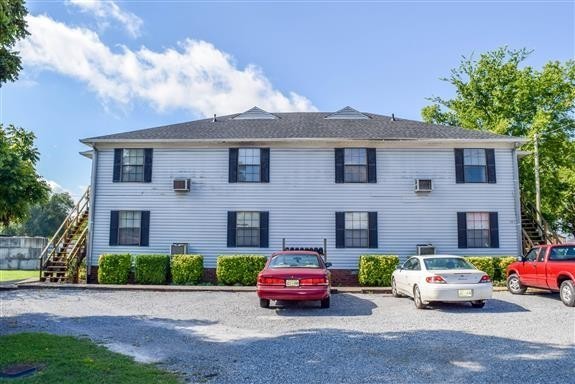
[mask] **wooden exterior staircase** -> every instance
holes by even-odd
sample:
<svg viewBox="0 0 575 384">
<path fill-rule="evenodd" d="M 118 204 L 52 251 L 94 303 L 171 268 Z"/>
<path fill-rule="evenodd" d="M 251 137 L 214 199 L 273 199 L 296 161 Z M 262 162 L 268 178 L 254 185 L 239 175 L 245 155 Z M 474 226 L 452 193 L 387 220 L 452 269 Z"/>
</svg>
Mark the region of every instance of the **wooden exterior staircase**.
<svg viewBox="0 0 575 384">
<path fill-rule="evenodd" d="M 47 282 L 77 282 L 78 278 L 78 272 L 80 265 L 86 254 L 87 237 L 88 233 L 89 201 L 90 192 L 88 188 L 76 205 L 71 211 L 42 252 L 40 258 L 40 281 Z"/>
<path fill-rule="evenodd" d="M 552 230 L 541 214 L 539 213 L 540 221 L 537 220 L 537 210 L 531 204 L 523 203 L 522 206 L 522 212 L 521 216 L 523 247 L 524 251 L 526 252 L 534 246 L 544 244 L 560 244 L 565 242 L 564 238 Z"/>
</svg>

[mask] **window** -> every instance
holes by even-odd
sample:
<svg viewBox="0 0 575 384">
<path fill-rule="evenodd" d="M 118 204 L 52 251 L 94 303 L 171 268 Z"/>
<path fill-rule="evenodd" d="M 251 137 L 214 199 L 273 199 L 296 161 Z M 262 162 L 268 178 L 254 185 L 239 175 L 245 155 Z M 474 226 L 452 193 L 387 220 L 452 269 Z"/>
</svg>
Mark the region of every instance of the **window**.
<svg viewBox="0 0 575 384">
<path fill-rule="evenodd" d="M 551 250 L 549 257 L 549 261 L 570 261 L 575 260 L 575 246 L 554 246 Z"/>
<path fill-rule="evenodd" d="M 427 270 L 469 270 L 476 269 L 473 265 L 464 259 L 459 257 L 455 258 L 449 258 L 444 257 L 440 258 L 428 258 L 424 259 L 424 263 Z"/>
<path fill-rule="evenodd" d="M 281 255 L 274 256 L 270 262 L 269 267 L 272 268 L 320 268 L 320 263 L 318 258 L 316 255 L 306 254 L 279 254 Z"/>
<path fill-rule="evenodd" d="M 463 149 L 464 177 L 465 183 L 483 183 L 487 182 L 487 166 L 486 153 L 485 149 Z"/>
<path fill-rule="evenodd" d="M 368 212 L 345 212 L 345 248 L 365 248 L 369 247 L 369 225 Z"/>
<path fill-rule="evenodd" d="M 408 270 L 419 270 L 421 269 L 419 260 L 416 258 L 411 258 L 405 262 L 403 266 L 403 269 Z"/>
<path fill-rule="evenodd" d="M 120 211 L 119 214 L 118 239 L 118 245 L 140 245 L 141 231 L 141 211 Z"/>
<path fill-rule="evenodd" d="M 240 148 L 238 152 L 238 182 L 260 182 L 260 169 L 261 165 L 260 158 L 260 148 Z"/>
<path fill-rule="evenodd" d="M 121 177 L 121 181 L 126 182 L 144 182 L 144 149 L 123 149 L 122 158 Z"/>
<path fill-rule="evenodd" d="M 236 247 L 260 247 L 260 212 L 237 212 L 236 221 Z"/>
<path fill-rule="evenodd" d="M 490 226 L 489 213 L 485 212 L 469 212 L 466 214 L 467 228 L 467 248 L 481 248 L 490 247 L 491 242 L 490 239 Z"/>
<path fill-rule="evenodd" d="M 530 261 L 535 261 L 540 250 L 539 248 L 532 248 L 525 256 L 525 260 Z"/>
<path fill-rule="evenodd" d="M 366 183 L 368 180 L 368 173 L 367 152 L 366 148 L 344 148 L 344 182 L 349 183 Z"/>
</svg>

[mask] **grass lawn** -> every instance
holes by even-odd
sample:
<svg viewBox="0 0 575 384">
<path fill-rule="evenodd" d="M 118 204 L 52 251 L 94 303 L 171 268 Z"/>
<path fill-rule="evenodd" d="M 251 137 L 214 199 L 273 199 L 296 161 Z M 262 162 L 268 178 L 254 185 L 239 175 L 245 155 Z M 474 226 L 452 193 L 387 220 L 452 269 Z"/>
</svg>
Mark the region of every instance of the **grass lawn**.
<svg viewBox="0 0 575 384">
<path fill-rule="evenodd" d="M 34 277 L 39 277 L 39 271 L 29 270 L 0 270 L 0 282 L 28 279 Z"/>
<path fill-rule="evenodd" d="M 112 352 L 101 346 L 95 344 L 88 340 L 65 336 L 59 336 L 43 333 L 21 333 L 12 335 L 0 336 L 0 371 L 14 364 L 36 364 L 42 366 L 41 370 L 34 375 L 10 381 L 21 384 L 43 383 L 48 384 L 77 384 L 112 383 L 123 384 L 182 383 L 175 374 L 160 369 L 152 364 L 144 364 L 135 362 L 129 357 Z"/>
</svg>

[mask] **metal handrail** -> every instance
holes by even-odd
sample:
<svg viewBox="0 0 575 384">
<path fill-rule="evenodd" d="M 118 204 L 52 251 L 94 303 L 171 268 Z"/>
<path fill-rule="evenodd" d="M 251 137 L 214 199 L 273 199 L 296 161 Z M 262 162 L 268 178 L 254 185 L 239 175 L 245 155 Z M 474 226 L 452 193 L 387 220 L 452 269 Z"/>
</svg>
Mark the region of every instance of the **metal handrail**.
<svg viewBox="0 0 575 384">
<path fill-rule="evenodd" d="M 47 264 L 54 256 L 57 252 L 62 242 L 66 237 L 73 226 L 79 224 L 81 215 L 86 209 L 88 207 L 90 191 L 90 187 L 88 187 L 82 196 L 63 222 L 45 247 L 42 251 L 40 257 L 40 277 L 42 276 L 42 272 Z"/>
</svg>

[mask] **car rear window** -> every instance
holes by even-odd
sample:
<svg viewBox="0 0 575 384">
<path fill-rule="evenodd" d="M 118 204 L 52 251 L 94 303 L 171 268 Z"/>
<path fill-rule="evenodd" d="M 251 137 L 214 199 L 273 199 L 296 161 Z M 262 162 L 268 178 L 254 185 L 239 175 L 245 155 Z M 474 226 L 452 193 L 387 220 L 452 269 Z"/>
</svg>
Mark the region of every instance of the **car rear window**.
<svg viewBox="0 0 575 384">
<path fill-rule="evenodd" d="M 455 269 L 453 270 L 464 269 L 476 269 L 473 265 L 464 259 L 455 257 L 453 258 L 425 258 L 424 261 L 427 270 L 448 270 Z"/>
<path fill-rule="evenodd" d="M 320 263 L 318 258 L 316 255 L 304 254 L 281 254 L 273 257 L 269 265 L 270 268 L 320 268 Z"/>
<path fill-rule="evenodd" d="M 552 248 L 549 256 L 549 260 L 554 261 L 575 261 L 575 246 L 557 246 Z"/>
</svg>

